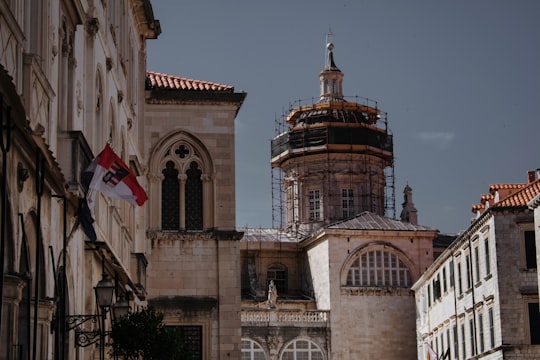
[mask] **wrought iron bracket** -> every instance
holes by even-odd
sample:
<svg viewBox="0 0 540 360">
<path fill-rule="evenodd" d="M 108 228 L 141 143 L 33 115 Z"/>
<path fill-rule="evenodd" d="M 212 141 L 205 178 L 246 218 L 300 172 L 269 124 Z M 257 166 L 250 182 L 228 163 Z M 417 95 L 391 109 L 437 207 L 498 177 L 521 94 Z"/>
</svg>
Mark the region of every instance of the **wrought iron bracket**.
<svg viewBox="0 0 540 360">
<path fill-rule="evenodd" d="M 98 322 L 100 315 L 70 315 L 66 316 L 66 323 L 68 327 L 68 331 L 69 330 L 77 329 L 76 332 L 81 332 L 80 327 L 83 324 L 89 321 L 90 321 L 94 324 Z"/>
</svg>

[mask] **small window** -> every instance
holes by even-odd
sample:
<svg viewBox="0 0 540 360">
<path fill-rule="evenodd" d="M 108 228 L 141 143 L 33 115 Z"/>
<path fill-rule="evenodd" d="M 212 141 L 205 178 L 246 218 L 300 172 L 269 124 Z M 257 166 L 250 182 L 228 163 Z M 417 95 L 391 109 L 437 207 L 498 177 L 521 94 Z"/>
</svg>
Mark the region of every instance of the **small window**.
<svg viewBox="0 0 540 360">
<path fill-rule="evenodd" d="M 493 308 L 489 308 L 488 313 L 489 326 L 490 338 L 490 348 L 493 348 L 495 345 L 495 334 L 494 323 Z"/>
<path fill-rule="evenodd" d="M 450 281 L 449 279 L 450 285 L 450 287 L 454 287 L 454 262 L 452 259 L 449 263 L 449 275 Z"/>
<path fill-rule="evenodd" d="M 442 276 L 443 292 L 446 293 L 447 291 L 447 285 L 446 270 L 446 266 L 444 266 L 442 270 Z"/>
<path fill-rule="evenodd" d="M 480 280 L 480 265 L 479 252 L 479 248 L 477 247 L 474 248 L 475 264 L 475 269 L 476 281 L 479 282 Z"/>
<path fill-rule="evenodd" d="M 342 189 L 342 215 L 344 219 L 350 218 L 351 217 L 355 215 L 354 202 L 354 194 L 353 189 Z"/>
<path fill-rule="evenodd" d="M 475 349 L 475 345 L 474 336 L 475 332 L 474 323 L 472 319 L 470 320 L 469 321 L 469 340 L 471 351 L 471 355 L 473 355 L 474 356 L 476 352 Z"/>
<path fill-rule="evenodd" d="M 441 295 L 441 286 L 439 278 L 439 275 L 437 275 L 433 282 L 433 297 L 434 301 L 440 299 Z"/>
<path fill-rule="evenodd" d="M 320 190 L 316 189 L 318 190 L 310 190 L 309 193 L 309 220 L 312 221 L 319 221 L 321 218 L 321 207 Z"/>
<path fill-rule="evenodd" d="M 488 275 L 491 273 L 490 262 L 490 253 L 489 242 L 489 238 L 486 238 L 484 241 L 485 251 L 485 255 L 486 271 L 486 275 Z"/>
<path fill-rule="evenodd" d="M 176 327 L 179 331 L 182 338 L 184 339 L 186 347 L 190 355 L 189 360 L 203 360 L 203 339 L 202 326 L 186 326 L 178 326 Z"/>
<path fill-rule="evenodd" d="M 536 269 L 537 267 L 536 256 L 535 233 L 534 231 L 528 231 L 524 231 L 525 250 L 526 264 L 527 269 Z"/>
<path fill-rule="evenodd" d="M 461 348 L 462 358 L 465 359 L 466 359 L 466 349 L 465 332 L 465 325 L 463 324 L 461 324 Z"/>
<path fill-rule="evenodd" d="M 479 339 L 479 351 L 482 352 L 484 351 L 484 345 L 485 347 L 484 338 L 483 319 L 483 314 L 479 314 L 478 317 L 478 321 Z"/>
<path fill-rule="evenodd" d="M 463 290 L 462 285 L 462 279 L 461 262 L 459 262 L 457 263 L 458 283 L 458 293 L 461 294 L 462 294 Z"/>
<path fill-rule="evenodd" d="M 284 265 L 280 264 L 273 264 L 268 268 L 267 273 L 267 280 L 268 284 L 273 280 L 275 286 L 277 291 L 278 296 L 284 294 L 288 294 L 288 276 L 287 269 Z"/>
<path fill-rule="evenodd" d="M 453 328 L 453 335 L 454 353 L 454 358 L 457 358 L 459 349 L 458 346 L 458 330 L 457 325 L 454 325 Z"/>
<path fill-rule="evenodd" d="M 470 259 L 469 255 L 466 255 L 465 259 L 466 269 L 467 274 L 466 272 L 467 288 L 465 289 L 470 289 L 472 285 L 471 286 L 472 281 L 471 274 L 471 266 Z"/>
<path fill-rule="evenodd" d="M 530 340 L 530 344 L 540 344 L 540 318 L 539 303 L 529 303 L 528 306 L 529 318 Z"/>
</svg>

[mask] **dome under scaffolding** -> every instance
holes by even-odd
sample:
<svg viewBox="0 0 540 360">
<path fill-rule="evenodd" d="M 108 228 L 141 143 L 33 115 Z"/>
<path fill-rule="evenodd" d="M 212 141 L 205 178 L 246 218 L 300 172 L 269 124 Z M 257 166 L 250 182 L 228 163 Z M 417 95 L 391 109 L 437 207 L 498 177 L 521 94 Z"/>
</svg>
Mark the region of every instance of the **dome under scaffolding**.
<svg viewBox="0 0 540 360">
<path fill-rule="evenodd" d="M 359 97 L 345 98 L 342 93 L 343 74 L 334 64 L 333 45 L 327 47 L 328 55 L 324 70 L 319 75 L 321 86 L 320 98 L 310 101 L 298 101 L 290 105 L 288 112 L 275 119 L 275 136 L 271 143 L 272 187 L 272 209 L 273 227 L 300 234 L 309 233 L 321 227 L 356 215 L 364 211 L 368 211 L 395 219 L 394 157 L 393 152 L 393 137 L 388 128 L 387 114 L 379 109 L 375 101 Z"/>
</svg>

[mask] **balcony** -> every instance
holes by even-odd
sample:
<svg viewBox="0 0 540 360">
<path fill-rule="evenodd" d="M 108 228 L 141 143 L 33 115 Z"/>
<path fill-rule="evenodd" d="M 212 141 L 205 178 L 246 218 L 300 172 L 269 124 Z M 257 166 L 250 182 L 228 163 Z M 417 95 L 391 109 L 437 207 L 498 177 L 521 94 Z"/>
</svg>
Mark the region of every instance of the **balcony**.
<svg viewBox="0 0 540 360">
<path fill-rule="evenodd" d="M 281 327 L 287 326 L 292 327 L 328 327 L 330 311 L 316 310 L 295 310 L 263 309 L 242 309 L 241 314 L 241 318 L 242 326 L 255 326 L 266 327 L 270 326 Z"/>
</svg>

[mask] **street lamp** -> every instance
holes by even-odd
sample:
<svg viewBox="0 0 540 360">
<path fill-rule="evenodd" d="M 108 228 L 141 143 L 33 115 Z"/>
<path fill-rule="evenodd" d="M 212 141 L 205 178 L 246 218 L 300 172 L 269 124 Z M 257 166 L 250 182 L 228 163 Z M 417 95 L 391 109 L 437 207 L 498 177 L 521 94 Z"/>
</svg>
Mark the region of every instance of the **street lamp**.
<svg viewBox="0 0 540 360">
<path fill-rule="evenodd" d="M 105 360 L 105 325 L 106 315 L 112 304 L 114 292 L 114 285 L 105 272 L 102 275 L 102 279 L 98 283 L 95 288 L 96 301 L 99 309 L 100 309 L 100 325 L 99 329 L 100 345 L 100 360 Z"/>
<path fill-rule="evenodd" d="M 94 288 L 96 298 L 97 310 L 97 314 L 91 315 L 72 315 L 66 316 L 66 322 L 69 330 L 75 329 L 75 341 L 77 346 L 86 347 L 95 343 L 99 340 L 100 352 L 100 360 L 105 360 L 105 336 L 109 333 L 105 331 L 105 321 L 108 313 L 112 308 L 113 318 L 117 319 L 128 314 L 130 309 L 129 303 L 122 294 L 117 302 L 113 304 L 115 286 L 107 274 L 104 271 L 102 278 Z M 99 321 L 97 330 L 82 330 L 81 325 L 88 321 L 95 323 Z"/>
<path fill-rule="evenodd" d="M 130 305 L 123 294 L 121 294 L 120 297 L 117 302 L 113 305 L 112 306 L 112 311 L 114 319 L 117 320 L 123 317 L 128 315 L 130 310 Z"/>
</svg>

